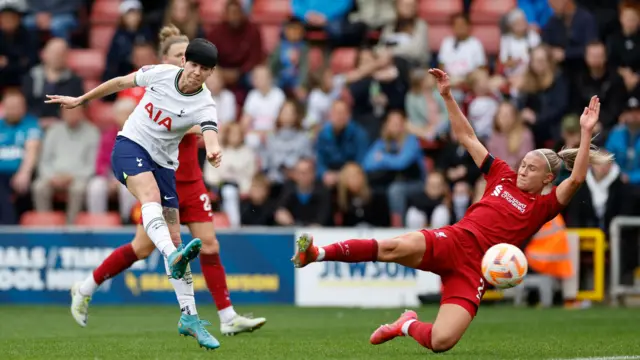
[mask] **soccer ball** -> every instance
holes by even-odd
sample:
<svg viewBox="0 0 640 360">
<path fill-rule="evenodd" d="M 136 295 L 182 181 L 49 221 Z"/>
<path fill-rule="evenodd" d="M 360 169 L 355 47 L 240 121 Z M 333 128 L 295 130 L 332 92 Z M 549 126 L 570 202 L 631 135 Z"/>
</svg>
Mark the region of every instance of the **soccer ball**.
<svg viewBox="0 0 640 360">
<path fill-rule="evenodd" d="M 489 283 L 499 289 L 504 289 L 514 287 L 522 282 L 528 270 L 528 262 L 523 252 L 517 247 L 513 245 L 505 243 L 501 243 L 493 246 L 486 252 L 482 260 L 481 270 L 484 277 Z"/>
</svg>

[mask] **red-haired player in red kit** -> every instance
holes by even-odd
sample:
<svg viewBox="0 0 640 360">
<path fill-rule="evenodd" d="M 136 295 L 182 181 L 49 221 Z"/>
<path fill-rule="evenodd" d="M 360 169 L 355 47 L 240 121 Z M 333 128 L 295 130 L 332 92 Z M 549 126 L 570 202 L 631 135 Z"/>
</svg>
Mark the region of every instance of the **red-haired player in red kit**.
<svg viewBox="0 0 640 360">
<path fill-rule="evenodd" d="M 482 199 L 469 208 L 464 218 L 455 225 L 432 230 L 411 232 L 395 238 L 382 240 L 351 239 L 320 248 L 314 246 L 311 235 L 306 234 L 297 239 L 296 252 L 292 260 L 297 268 L 319 261 L 359 262 L 372 261 L 392 262 L 440 275 L 443 285 L 440 309 L 434 323 L 419 322 L 415 311 L 407 311 L 391 324 L 382 325 L 371 335 L 370 342 L 375 345 L 383 343 L 396 337 L 409 335 L 423 346 L 435 352 L 448 351 L 459 341 L 475 316 L 485 289 L 485 284 L 481 271 L 481 259 L 488 248 L 497 243 L 508 243 L 520 246 L 538 231 L 541 226 L 556 216 L 569 201 L 584 181 L 590 164 L 612 162 L 612 157 L 601 153 L 591 146 L 592 132 L 598 120 L 600 105 L 598 98 L 594 96 L 580 118 L 581 140 L 579 149 L 566 149 L 557 153 L 549 149 L 537 149 L 526 154 L 516 174 L 504 161 L 492 156 L 481 143 L 451 95 L 449 77 L 440 69 L 430 69 L 429 73 L 436 77 L 440 93 L 444 99 L 450 118 L 452 130 L 483 173 L 487 183 Z M 540 194 L 553 180 L 563 164 L 572 171 L 571 176 L 545 196 Z"/>
<path fill-rule="evenodd" d="M 267 319 L 246 317 L 237 314 L 232 306 L 227 288 L 225 271 L 219 256 L 219 243 L 216 239 L 211 204 L 198 160 L 198 138 L 196 134 L 200 132 L 194 130 L 186 134 L 179 145 L 179 166 L 176 172 L 176 185 L 179 203 L 180 222 L 188 226 L 193 237 L 202 239 L 202 246 L 199 257 L 204 278 L 217 307 L 221 323 L 221 332 L 226 335 L 252 331 L 264 325 Z M 74 303 L 81 305 L 84 316 L 80 324 L 85 327 L 90 297 L 104 281 L 115 276 L 130 267 L 138 260 L 147 258 L 154 250 L 155 246 L 140 223 L 137 228 L 136 234 L 132 242 L 117 249 L 105 259 L 81 285 L 77 296 L 83 297 Z M 180 66 L 190 39 L 180 34 L 179 30 L 173 26 L 166 26 L 160 32 L 160 52 L 163 63 Z M 189 270 L 184 279 L 170 279 L 176 291 L 183 315 L 196 315 L 192 281 Z M 145 93 L 145 89 L 138 87 L 120 93 L 118 97 L 129 97 L 138 102 Z M 187 284 L 173 284 L 186 279 Z M 183 335 L 196 335 L 180 330 Z M 183 327 L 179 323 L 179 330 Z"/>
</svg>

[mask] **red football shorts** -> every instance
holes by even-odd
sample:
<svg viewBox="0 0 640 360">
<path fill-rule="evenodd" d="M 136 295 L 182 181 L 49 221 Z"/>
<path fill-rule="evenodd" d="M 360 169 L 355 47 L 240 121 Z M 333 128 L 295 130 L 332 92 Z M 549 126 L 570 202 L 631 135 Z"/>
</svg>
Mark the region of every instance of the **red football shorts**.
<svg viewBox="0 0 640 360">
<path fill-rule="evenodd" d="M 177 194 L 178 194 L 180 222 L 184 224 L 206 222 L 211 222 L 213 219 L 212 204 L 206 187 L 203 180 L 194 180 L 196 181 L 184 182 L 176 182 Z M 142 224 L 142 219 L 140 216 L 140 224 Z"/>
<path fill-rule="evenodd" d="M 426 250 L 418 270 L 429 271 L 441 276 L 442 285 L 441 304 L 456 304 L 466 309 L 474 318 L 485 291 L 485 281 L 481 273 L 481 260 L 468 253 L 470 246 L 464 246 L 476 241 L 472 234 L 452 226 L 448 226 L 443 228 L 431 230 L 420 230 L 425 238 Z"/>
</svg>

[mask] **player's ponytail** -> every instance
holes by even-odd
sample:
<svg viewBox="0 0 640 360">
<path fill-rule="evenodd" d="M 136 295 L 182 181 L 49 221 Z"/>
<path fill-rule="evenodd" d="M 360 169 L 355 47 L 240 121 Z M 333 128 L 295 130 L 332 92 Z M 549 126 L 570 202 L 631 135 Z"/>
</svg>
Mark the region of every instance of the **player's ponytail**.
<svg viewBox="0 0 640 360">
<path fill-rule="evenodd" d="M 559 173 L 563 165 L 567 170 L 572 170 L 579 150 L 578 148 L 565 148 L 557 153 L 553 150 L 549 149 L 537 149 L 536 152 L 543 156 L 547 162 L 550 171 L 555 175 Z M 590 143 L 589 158 L 589 163 L 593 165 L 611 163 L 614 159 L 613 155 L 601 149 Z"/>
<path fill-rule="evenodd" d="M 165 26 L 160 30 L 159 34 L 160 52 L 160 56 L 163 56 L 167 54 L 172 45 L 179 43 L 187 43 L 190 41 L 186 35 L 182 35 L 179 29 L 174 25 L 170 24 Z"/>
</svg>

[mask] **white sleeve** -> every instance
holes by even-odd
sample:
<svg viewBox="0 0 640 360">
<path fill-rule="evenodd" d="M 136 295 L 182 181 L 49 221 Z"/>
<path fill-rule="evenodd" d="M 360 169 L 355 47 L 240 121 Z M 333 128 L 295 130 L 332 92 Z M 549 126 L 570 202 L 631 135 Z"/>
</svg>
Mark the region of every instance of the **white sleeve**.
<svg viewBox="0 0 640 360">
<path fill-rule="evenodd" d="M 509 56 L 508 45 L 508 38 L 506 35 L 502 35 L 500 40 L 499 57 L 500 61 L 504 63 L 504 62 L 508 61 Z"/>
<path fill-rule="evenodd" d="M 150 85 L 154 82 L 157 77 L 157 75 L 168 69 L 166 66 L 160 65 L 147 65 L 140 68 L 135 74 L 135 82 L 136 86 L 146 87 Z"/>
<path fill-rule="evenodd" d="M 476 47 L 477 54 L 474 54 L 474 58 L 476 59 L 477 63 L 477 67 L 483 66 L 487 65 L 486 54 L 482 43 L 477 39 L 475 39 Z"/>
<path fill-rule="evenodd" d="M 256 116 L 255 115 L 255 89 L 250 91 L 245 101 L 243 108 L 243 112 L 247 114 L 252 117 Z"/>
<path fill-rule="evenodd" d="M 441 44 L 438 55 L 438 62 L 445 65 L 445 66 L 452 60 L 451 58 L 452 44 L 453 38 L 450 36 L 444 39 Z"/>
<path fill-rule="evenodd" d="M 218 119 L 216 105 L 212 100 L 211 104 L 207 104 L 207 106 L 203 107 L 199 114 L 199 115 L 196 119 L 197 123 L 193 125 L 200 125 L 202 133 L 208 130 L 212 130 L 218 133 Z"/>
<path fill-rule="evenodd" d="M 539 34 L 535 31 L 534 32 L 533 30 L 529 32 L 529 48 L 533 48 L 539 46 L 541 42 L 541 38 Z"/>
</svg>

